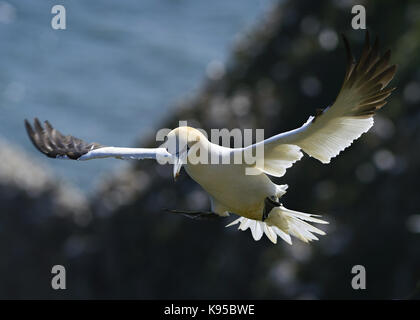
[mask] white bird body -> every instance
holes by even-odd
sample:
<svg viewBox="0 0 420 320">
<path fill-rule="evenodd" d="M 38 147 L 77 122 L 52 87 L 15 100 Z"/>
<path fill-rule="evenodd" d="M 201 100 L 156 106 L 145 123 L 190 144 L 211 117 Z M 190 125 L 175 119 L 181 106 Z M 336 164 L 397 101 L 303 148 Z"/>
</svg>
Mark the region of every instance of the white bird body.
<svg viewBox="0 0 420 320">
<path fill-rule="evenodd" d="M 230 212 L 242 216 L 229 225 L 240 223 L 240 230 L 251 229 L 254 239 L 259 240 L 265 232 L 272 242 L 276 243 L 277 235 L 287 242 L 291 244 L 290 233 L 306 242 L 318 239 L 311 233 L 326 234 L 322 231 L 308 224 L 302 220 L 320 223 L 327 223 L 324 221 L 316 218 L 312 215 L 289 210 L 280 204 L 272 209 L 265 220 L 263 215 L 267 198 L 277 201 L 286 193 L 287 185 L 275 185 L 263 171 L 259 169 L 259 174 L 247 174 L 247 170 L 256 164 L 247 164 L 243 162 L 236 164 L 232 161 L 236 153 L 243 154 L 248 148 L 227 148 L 212 143 L 199 131 L 190 127 L 180 127 L 175 129 L 168 134 L 168 141 L 178 140 L 178 148 L 183 145 L 191 147 L 185 160 L 184 167 L 189 176 L 199 184 L 210 195 L 212 204 L 212 211 L 221 216 L 228 216 Z M 190 150 L 198 150 L 203 159 L 220 159 L 215 163 L 200 163 L 197 159 L 197 153 Z M 290 155 L 286 147 L 285 153 L 279 156 L 287 159 Z M 223 158 L 231 159 L 230 163 L 223 164 Z M 296 155 L 296 149 L 292 148 L 292 154 Z"/>
<path fill-rule="evenodd" d="M 308 223 L 327 223 L 314 215 L 286 209 L 278 200 L 286 193 L 287 185 L 275 185 L 268 176 L 282 177 L 292 165 L 303 157 L 303 152 L 326 164 L 372 127 L 374 113 L 386 104 L 385 100 L 395 88 L 385 89 L 396 73 L 396 65 L 389 65 L 390 51 L 381 56 L 378 50 L 377 40 L 372 48 L 367 33 L 366 42 L 359 62 L 355 62 L 346 39 L 344 38 L 349 59 L 343 85 L 333 105 L 311 117 L 300 128 L 276 135 L 255 144 L 242 148 L 226 148 L 210 142 L 199 130 L 185 126 L 174 129 L 167 136 L 171 145 L 167 148 L 123 148 L 103 146 L 95 143 L 87 143 L 72 136 L 64 136 L 46 121 L 44 129 L 36 118 L 33 127 L 25 120 L 26 128 L 31 140 L 37 149 L 51 158 L 83 160 L 111 157 L 122 159 L 174 159 L 174 175 L 175 179 L 183 166 L 190 177 L 200 184 L 211 197 L 212 211 L 221 216 L 228 216 L 230 212 L 241 216 L 230 225 L 239 223 L 239 230 L 250 228 L 255 240 L 259 240 L 264 233 L 275 244 L 278 236 L 291 245 L 291 235 L 307 242 L 318 239 L 314 234 L 324 235 L 324 232 Z M 249 163 L 245 161 L 231 161 L 238 158 L 244 160 L 248 151 L 263 150 L 263 156 L 258 156 L 255 162 Z M 247 169 L 252 169 L 255 174 L 247 174 Z"/>
<path fill-rule="evenodd" d="M 222 165 L 216 164 L 187 164 L 184 167 L 189 176 L 202 186 L 212 198 L 213 204 L 212 211 L 223 216 L 228 212 L 233 212 L 248 218 L 257 220 L 261 220 L 264 204 L 264 198 L 277 195 L 277 187 L 265 174 L 255 175 L 246 175 L 245 172 L 247 166 L 243 164 L 226 164 Z"/>
</svg>

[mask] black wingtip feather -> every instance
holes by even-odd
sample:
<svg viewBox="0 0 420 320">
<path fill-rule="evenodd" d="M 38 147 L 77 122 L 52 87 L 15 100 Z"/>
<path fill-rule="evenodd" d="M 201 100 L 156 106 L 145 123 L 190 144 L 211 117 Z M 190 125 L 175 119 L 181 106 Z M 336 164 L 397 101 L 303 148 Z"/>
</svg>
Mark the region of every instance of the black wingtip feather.
<svg viewBox="0 0 420 320">
<path fill-rule="evenodd" d="M 79 159 L 83 155 L 94 149 L 98 149 L 104 146 L 96 143 L 87 143 L 82 140 L 69 135 L 70 136 L 64 136 L 47 121 L 44 122 L 45 126 L 45 130 L 42 126 L 38 118 L 34 118 L 33 128 L 27 119 L 24 120 L 26 130 L 29 137 L 34 146 L 42 153 L 51 158 L 64 157 L 75 160 Z"/>
<path fill-rule="evenodd" d="M 38 150 L 43 153 L 45 152 L 38 146 L 38 144 L 35 139 L 35 132 L 34 132 L 32 127 L 27 119 L 25 119 L 25 127 L 28 135 L 32 143 L 36 148 Z"/>
<path fill-rule="evenodd" d="M 379 39 L 377 36 L 372 47 L 370 44 L 370 36 L 369 31 L 366 31 L 364 45 L 358 63 L 354 62 L 349 43 L 346 37 L 343 34 L 343 39 L 347 54 L 348 59 L 347 68 L 342 89 L 347 92 L 352 92 L 352 96 L 356 94 L 360 96 L 360 102 L 350 111 L 348 115 L 358 117 L 370 117 L 379 109 L 385 105 L 385 100 L 393 90 L 385 90 L 385 89 L 396 73 L 397 65 L 390 65 L 391 51 L 389 49 L 382 55 L 380 55 L 379 48 Z"/>
<path fill-rule="evenodd" d="M 345 79 L 348 79 L 351 74 L 355 64 L 355 59 L 352 53 L 350 45 L 348 40 L 344 33 L 341 34 L 343 40 L 346 52 L 347 62 L 347 67 L 346 72 Z"/>
</svg>

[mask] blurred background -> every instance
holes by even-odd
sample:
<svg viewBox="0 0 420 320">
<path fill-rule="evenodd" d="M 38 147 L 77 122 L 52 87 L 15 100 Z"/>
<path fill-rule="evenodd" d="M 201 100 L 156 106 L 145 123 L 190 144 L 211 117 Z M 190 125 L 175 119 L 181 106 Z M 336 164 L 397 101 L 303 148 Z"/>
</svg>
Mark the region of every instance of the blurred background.
<svg viewBox="0 0 420 320">
<path fill-rule="evenodd" d="M 0 52 L 0 69 L 5 70 L 0 77 L 0 83 L 3 93 L 0 97 L 1 111 L 8 115 L 0 118 L 0 134 L 35 154 L 35 148 L 28 148 L 27 138 L 22 130 L 22 119 L 37 117 L 50 120 L 54 125 L 68 131 L 76 131 L 81 135 L 111 145 L 132 146 L 135 142 L 135 138 L 149 134 L 153 136 L 166 115 L 187 97 L 196 95 L 204 77 L 209 74 L 214 77 L 214 68 L 222 72 L 231 50 L 243 32 L 254 25 L 272 6 L 274 0 L 244 0 L 240 6 L 217 0 L 210 5 L 203 2 L 170 0 L 157 1 L 153 0 L 127 1 L 121 5 L 112 0 L 90 1 L 77 0 L 64 3 L 67 13 L 68 30 L 59 32 L 51 27 L 51 8 L 58 3 L 53 1 L 36 2 L 28 0 L 10 2 L 0 1 L 0 36 L 6 44 Z M 59 164 L 51 162 L 51 166 L 59 177 L 78 185 L 84 192 L 91 192 L 102 173 L 122 167 L 122 163 L 110 160 L 80 166 L 69 163 Z"/>
<path fill-rule="evenodd" d="M 26 1 L 0 1 L 0 34 L 3 44 L 0 50 L 0 292 L 0 298 L 144 298 L 372 299 L 420 299 L 420 204 L 418 200 L 420 167 L 420 5 L 417 1 L 304 1 L 246 0 L 238 2 L 215 1 L 211 3 L 185 0 L 102 2 L 64 1 L 67 13 L 67 31 L 53 30 L 50 26 L 52 1 L 37 3 Z M 164 212 L 163 208 L 196 210 L 209 208 L 209 201 L 202 189 L 185 174 L 174 184 L 170 167 L 148 162 L 106 160 L 87 162 L 56 161 L 42 157 L 30 143 L 23 128 L 23 119 L 37 117 L 48 120 L 65 134 L 70 133 L 89 141 L 121 146 L 155 146 L 155 132 L 161 128 L 174 128 L 181 119 L 198 128 L 264 128 L 267 136 L 299 126 L 317 109 L 330 105 L 338 93 L 345 70 L 345 53 L 339 33 L 347 34 L 356 57 L 361 52 L 365 31 L 351 29 L 351 9 L 354 4 L 364 4 L 367 12 L 367 24 L 372 36 L 379 36 L 381 50 L 392 49 L 392 61 L 400 67 L 391 85 L 397 87 L 388 104 L 376 117 L 373 129 L 326 166 L 306 156 L 276 182 L 289 184 L 288 194 L 282 199 L 285 206 L 301 211 L 323 214 L 330 224 L 324 228 L 329 234 L 310 246 L 295 240 L 292 247 L 283 242 L 273 246 L 267 238 L 255 243 L 250 233 L 224 227 L 232 218 L 215 221 L 196 221 Z M 67 272 L 67 290 L 51 290 L 51 267 L 57 264 L 65 265 Z M 367 290 L 352 290 L 353 265 L 364 265 L 367 273 Z"/>
</svg>

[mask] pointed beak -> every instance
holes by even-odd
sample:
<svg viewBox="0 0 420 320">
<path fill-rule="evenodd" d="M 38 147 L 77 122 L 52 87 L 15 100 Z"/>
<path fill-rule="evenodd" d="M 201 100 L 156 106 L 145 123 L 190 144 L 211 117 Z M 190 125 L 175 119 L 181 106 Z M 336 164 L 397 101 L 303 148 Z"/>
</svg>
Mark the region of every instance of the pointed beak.
<svg viewBox="0 0 420 320">
<path fill-rule="evenodd" d="M 176 157 L 175 160 L 174 164 L 173 171 L 174 180 L 176 181 L 180 174 L 180 171 L 182 167 L 182 161 L 180 157 Z"/>
<path fill-rule="evenodd" d="M 185 151 L 181 151 L 175 158 L 174 164 L 173 171 L 174 180 L 176 181 L 180 174 L 180 171 L 182 167 L 182 165 L 186 163 L 187 155 L 187 150 L 183 150 Z"/>
</svg>

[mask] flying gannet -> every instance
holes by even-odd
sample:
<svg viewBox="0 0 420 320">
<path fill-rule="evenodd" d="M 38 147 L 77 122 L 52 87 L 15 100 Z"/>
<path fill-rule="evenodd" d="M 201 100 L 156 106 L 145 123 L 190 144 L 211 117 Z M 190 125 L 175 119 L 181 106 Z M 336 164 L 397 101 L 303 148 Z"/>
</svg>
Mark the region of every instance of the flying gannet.
<svg viewBox="0 0 420 320">
<path fill-rule="evenodd" d="M 171 150 L 167 147 L 151 148 L 125 148 L 104 146 L 96 143 L 87 143 L 82 140 L 69 135 L 65 136 L 51 126 L 49 122 L 45 120 L 45 129 L 35 117 L 33 128 L 25 119 L 26 130 L 32 142 L 38 150 L 49 157 L 61 159 L 86 160 L 110 157 L 121 159 L 173 159 L 175 179 L 183 166 L 189 176 L 202 186 L 211 198 L 211 215 L 227 216 L 231 213 L 241 216 L 227 226 L 239 224 L 239 230 L 245 230 L 250 228 L 254 239 L 259 241 L 264 233 L 275 244 L 278 236 L 291 245 L 291 235 L 307 242 L 318 239 L 314 234 L 325 235 L 325 232 L 308 223 L 328 223 L 317 216 L 287 209 L 278 200 L 286 193 L 287 185 L 275 185 L 268 176 L 282 177 L 288 168 L 303 157 L 303 152 L 326 164 L 372 127 L 374 113 L 386 104 L 385 100 L 395 88 L 386 88 L 396 72 L 396 65 L 390 65 L 390 49 L 383 56 L 379 52 L 377 39 L 371 47 L 367 32 L 365 44 L 358 62 L 353 58 L 347 38 L 343 37 L 348 59 L 344 81 L 334 104 L 310 117 L 300 128 L 279 134 L 249 146 L 241 148 L 228 148 L 210 142 L 202 132 L 191 127 L 181 126 L 171 131 L 167 136 L 168 140 L 177 140 L 177 148 Z M 242 163 L 208 163 L 192 162 L 189 156 L 206 153 L 217 158 L 237 156 L 241 157 L 247 152 L 263 147 L 264 161 L 252 164 Z M 246 174 L 246 169 L 251 167 L 260 174 Z"/>
</svg>

